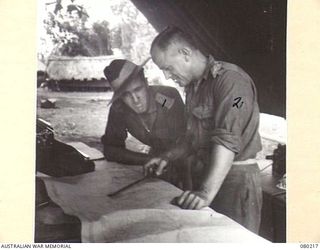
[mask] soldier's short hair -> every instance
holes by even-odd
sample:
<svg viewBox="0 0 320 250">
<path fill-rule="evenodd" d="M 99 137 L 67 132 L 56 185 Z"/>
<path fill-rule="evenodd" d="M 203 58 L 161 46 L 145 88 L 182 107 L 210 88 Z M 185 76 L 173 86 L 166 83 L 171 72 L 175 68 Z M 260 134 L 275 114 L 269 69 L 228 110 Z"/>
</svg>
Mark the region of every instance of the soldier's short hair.
<svg viewBox="0 0 320 250">
<path fill-rule="evenodd" d="M 181 29 L 175 26 L 169 26 L 157 35 L 153 41 L 151 45 L 151 51 L 155 46 L 161 49 L 162 50 L 166 50 L 170 44 L 174 43 L 175 42 L 180 42 L 185 43 L 192 48 L 196 48 L 196 45 L 194 40 L 191 35 L 185 32 Z"/>
</svg>

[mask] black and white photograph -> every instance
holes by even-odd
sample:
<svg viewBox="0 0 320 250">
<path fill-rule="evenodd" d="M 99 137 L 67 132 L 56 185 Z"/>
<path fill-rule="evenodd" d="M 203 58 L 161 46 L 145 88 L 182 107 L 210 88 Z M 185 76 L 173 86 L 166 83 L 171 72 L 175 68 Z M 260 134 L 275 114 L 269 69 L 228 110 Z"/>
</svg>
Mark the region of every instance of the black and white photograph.
<svg viewBox="0 0 320 250">
<path fill-rule="evenodd" d="M 35 188 L 34 242 L 39 243 L 282 243 L 287 242 L 286 154 L 287 134 L 287 0 L 37 0 L 37 64 L 36 81 Z"/>
</svg>

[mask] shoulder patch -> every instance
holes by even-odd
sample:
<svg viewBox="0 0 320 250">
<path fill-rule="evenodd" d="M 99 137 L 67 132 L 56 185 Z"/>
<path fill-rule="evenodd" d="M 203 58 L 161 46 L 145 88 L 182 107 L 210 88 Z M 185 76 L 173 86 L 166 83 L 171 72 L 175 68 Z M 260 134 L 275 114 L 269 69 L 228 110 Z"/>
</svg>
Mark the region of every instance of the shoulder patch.
<svg viewBox="0 0 320 250">
<path fill-rule="evenodd" d="M 155 99 L 156 101 L 157 102 L 164 107 L 168 108 L 166 109 L 171 109 L 171 108 L 173 105 L 175 101 L 173 98 L 167 96 L 160 93 L 156 93 Z"/>
</svg>

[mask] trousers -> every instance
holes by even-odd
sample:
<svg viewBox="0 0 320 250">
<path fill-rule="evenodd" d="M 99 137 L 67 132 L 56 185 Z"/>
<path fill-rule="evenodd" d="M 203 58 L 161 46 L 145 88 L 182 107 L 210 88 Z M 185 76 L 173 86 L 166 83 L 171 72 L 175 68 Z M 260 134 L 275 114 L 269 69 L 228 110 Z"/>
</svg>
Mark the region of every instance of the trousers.
<svg viewBox="0 0 320 250">
<path fill-rule="evenodd" d="M 219 191 L 210 206 L 212 209 L 229 217 L 253 232 L 258 234 L 261 220 L 262 194 L 260 171 L 257 164 L 249 164 L 251 165 L 232 166 L 223 183 Z"/>
<path fill-rule="evenodd" d="M 258 233 L 261 219 L 262 199 L 262 194 L 260 170 L 257 164 L 253 163 L 254 164 L 238 165 L 232 165 L 232 166 L 218 192 L 214 199 L 210 205 L 214 210 L 225 215 L 234 220 L 254 233 Z M 188 166 L 186 171 L 190 172 L 191 176 L 189 180 L 192 184 L 187 185 L 189 190 L 197 190 L 201 184 L 203 177 L 204 170 L 206 166 L 203 160 L 196 157 L 190 159 Z"/>
</svg>

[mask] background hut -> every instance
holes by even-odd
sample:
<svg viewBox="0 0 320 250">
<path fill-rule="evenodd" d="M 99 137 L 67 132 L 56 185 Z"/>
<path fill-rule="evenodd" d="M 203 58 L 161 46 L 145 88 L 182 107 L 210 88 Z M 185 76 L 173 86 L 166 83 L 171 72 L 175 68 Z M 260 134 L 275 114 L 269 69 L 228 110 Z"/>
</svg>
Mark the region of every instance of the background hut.
<svg viewBox="0 0 320 250">
<path fill-rule="evenodd" d="M 111 56 L 87 57 L 67 57 L 63 56 L 55 57 L 51 57 L 48 61 L 46 69 L 50 83 L 49 85 L 64 91 L 86 90 L 87 91 L 105 91 L 110 89 L 110 85 L 104 75 L 103 71 L 106 66 L 110 64 L 113 59 L 120 58 L 113 55 Z"/>
<path fill-rule="evenodd" d="M 37 70 L 37 87 L 40 87 L 41 84 L 46 81 L 46 66 L 43 62 L 38 59 Z"/>
</svg>

